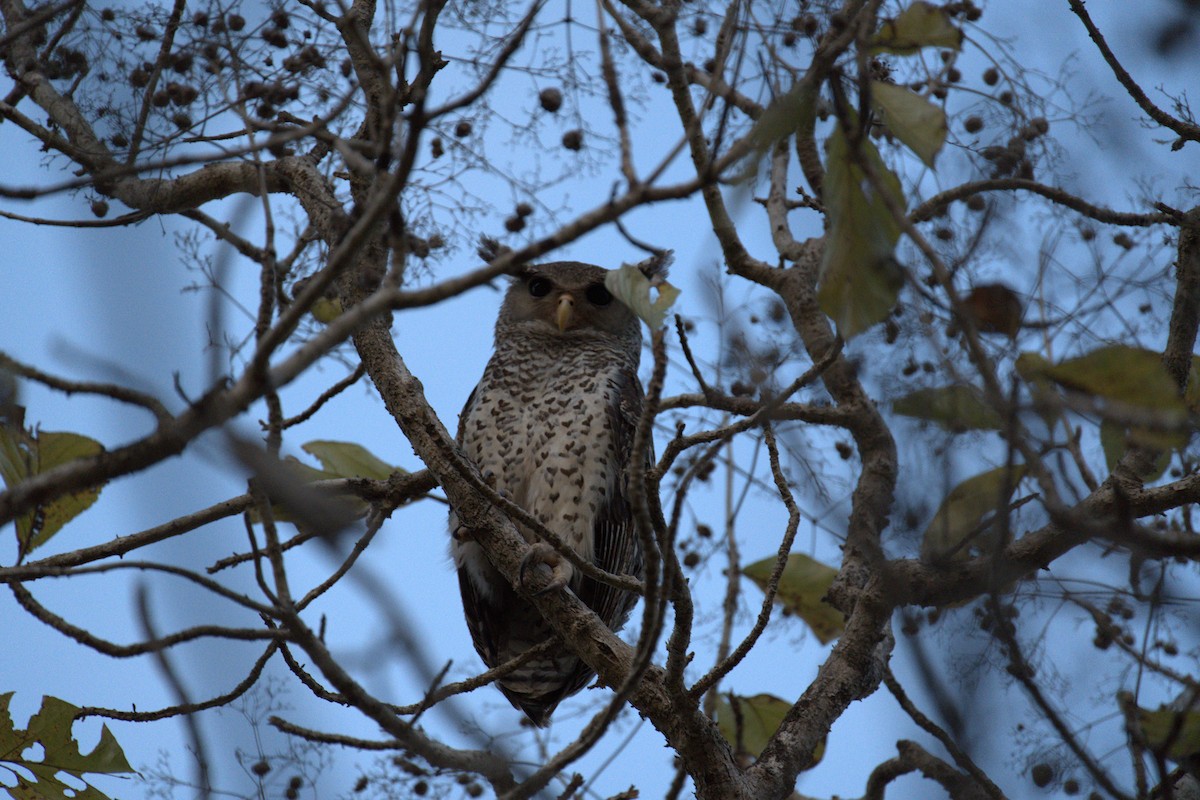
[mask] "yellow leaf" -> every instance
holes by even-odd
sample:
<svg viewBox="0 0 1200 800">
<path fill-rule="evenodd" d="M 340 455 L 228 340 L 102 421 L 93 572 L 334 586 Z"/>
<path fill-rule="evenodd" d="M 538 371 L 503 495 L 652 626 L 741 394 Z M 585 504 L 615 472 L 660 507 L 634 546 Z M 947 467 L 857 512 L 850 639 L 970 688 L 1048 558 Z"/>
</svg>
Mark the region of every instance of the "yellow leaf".
<svg viewBox="0 0 1200 800">
<path fill-rule="evenodd" d="M 789 137 L 803 126 L 807 128 L 815 117 L 817 94 L 807 81 L 802 80 L 785 93 L 779 96 L 768 105 L 756 122 L 749 136 L 750 140 L 758 150 L 762 151 L 784 138 Z"/>
<path fill-rule="evenodd" d="M 999 467 L 974 476 L 961 482 L 948 493 L 925 532 L 922 544 L 922 557 L 930 561 L 957 560 L 967 559 L 972 549 L 985 549 L 994 542 L 992 519 L 999 509 L 1002 513 L 1017 485 L 1026 472 L 1023 464 L 1011 467 Z"/>
<path fill-rule="evenodd" d="M 653 330 L 657 330 L 663 326 L 667 312 L 680 293 L 679 289 L 664 280 L 657 280 L 652 283 L 636 265 L 625 264 L 618 269 L 609 271 L 605 277 L 605 286 L 611 294 L 627 306 Z"/>
<path fill-rule="evenodd" d="M 386 480 L 396 468 L 389 465 L 377 457 L 362 446 L 355 443 L 324 440 L 315 440 L 302 445 L 302 449 L 316 458 L 329 475 L 322 477 L 364 478 L 380 480 Z"/>
<path fill-rule="evenodd" d="M 1084 355 L 1053 364 L 1033 353 L 1023 353 L 1016 364 L 1019 373 L 1025 378 L 1044 377 L 1068 389 L 1133 406 L 1165 411 L 1180 415 L 1184 413 L 1184 404 L 1178 388 L 1162 364 L 1160 355 L 1150 350 L 1123 345 L 1104 346 Z"/>
<path fill-rule="evenodd" d="M 943 145 L 948 131 L 944 110 L 905 86 L 871 81 L 871 96 L 875 105 L 882 113 L 883 120 L 890 131 L 932 169 L 937 154 Z"/>
<path fill-rule="evenodd" d="M 900 55 L 911 54 L 926 46 L 960 49 L 963 37 L 962 31 L 955 26 L 945 8 L 918 0 L 902 11 L 896 18 L 884 21 L 879 30 L 870 40 L 868 45 L 873 52 L 884 51 Z"/>
<path fill-rule="evenodd" d="M 778 729 L 790 709 L 790 703 L 771 694 L 759 694 L 747 697 L 728 693 L 719 696 L 716 707 L 716 720 L 722 735 L 734 749 L 737 755 L 750 759 L 756 759 Z M 825 742 L 823 738 L 818 745 L 809 768 L 818 764 L 824 754 Z"/>
<path fill-rule="evenodd" d="M 1003 421 L 998 413 L 986 403 L 980 390 L 974 386 L 963 384 L 957 384 L 949 386 L 919 389 L 893 402 L 893 411 L 902 415 L 936 422 L 951 431 L 959 431 L 971 429 L 1001 429 Z"/>
<path fill-rule="evenodd" d="M 1100 440 L 1108 469 L 1111 472 L 1131 445 L 1143 447 L 1160 451 L 1151 469 L 1138 477 L 1148 482 L 1158 480 L 1170 465 L 1172 455 L 1170 451 L 1180 443 L 1164 437 L 1161 433 L 1143 429 L 1126 427 L 1110 420 L 1103 420 L 1100 425 Z"/>
<path fill-rule="evenodd" d="M 873 144 L 866 140 L 859 141 L 860 155 L 880 180 L 881 186 L 876 188 L 856 161 L 840 126 L 828 137 L 827 168 L 824 185 L 824 200 L 828 218 L 828 229 L 822 263 L 818 300 L 823 311 L 835 321 L 842 336 L 849 339 L 885 318 L 895 303 L 905 276 L 893 256 L 901 231 L 884 198 L 889 195 L 897 207 L 903 209 L 905 202 L 899 179 L 883 162 Z"/>
<path fill-rule="evenodd" d="M 23 428 L 6 425 L 0 427 L 0 476 L 10 489 L 25 479 L 78 459 L 89 457 L 103 452 L 104 448 L 98 441 L 79 434 L 66 432 L 30 431 Z M 35 509 L 15 519 L 19 550 L 24 555 L 42 545 L 58 532 L 65 524 L 91 506 L 99 496 L 102 486 L 98 486 L 59 496 L 39 504 Z"/>
<path fill-rule="evenodd" d="M 805 621 L 821 643 L 825 644 L 841 635 L 844 624 L 843 615 L 823 600 L 836 574 L 836 570 L 801 553 L 790 553 L 778 584 L 775 601 L 783 606 Z M 741 572 L 765 591 L 777 560 L 773 557 L 746 566 Z"/>
<path fill-rule="evenodd" d="M 1177 711 L 1164 706 L 1155 711 L 1138 710 L 1138 717 L 1150 749 L 1174 761 L 1181 761 L 1200 753 L 1200 711 Z"/>
<path fill-rule="evenodd" d="M 17 798 L 36 798 L 44 800 L 107 800 L 106 796 L 86 782 L 85 774 L 117 774 L 134 772 L 107 726 L 102 727 L 99 741 L 90 753 L 83 753 L 71 731 L 79 708 L 55 697 L 44 696 L 40 710 L 30 719 L 27 730 L 16 729 L 8 710 L 12 692 L 0 694 L 0 761 L 16 779 L 18 785 L 6 787 L 10 795 Z M 83 789 L 76 788 L 60 779 L 64 773 L 85 785 Z M 20 767 L 26 774 L 16 771 L 13 766 Z"/>
</svg>

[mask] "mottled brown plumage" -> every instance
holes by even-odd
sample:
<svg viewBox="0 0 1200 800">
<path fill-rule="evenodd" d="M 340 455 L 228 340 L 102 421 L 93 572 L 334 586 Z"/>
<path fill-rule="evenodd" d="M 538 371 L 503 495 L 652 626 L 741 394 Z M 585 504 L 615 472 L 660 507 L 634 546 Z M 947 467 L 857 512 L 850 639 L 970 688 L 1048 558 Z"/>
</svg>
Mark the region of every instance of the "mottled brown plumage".
<svg viewBox="0 0 1200 800">
<path fill-rule="evenodd" d="M 527 267 L 510 285 L 496 324 L 495 351 L 461 415 L 457 439 L 464 452 L 494 487 L 553 531 L 580 554 L 607 571 L 642 577 L 642 555 L 628 500 L 627 471 L 643 394 L 637 375 L 641 346 L 640 323 L 630 310 L 604 290 L 605 269 L 572 261 Z M 467 622 L 476 649 L 488 667 L 494 667 L 543 642 L 557 638 L 538 611 L 515 593 L 451 512 L 452 546 Z M 536 724 L 544 726 L 560 701 L 584 687 L 594 672 L 563 645 L 532 660 L 496 682 L 501 691 Z M 613 630 L 623 626 L 638 597 L 599 583 L 573 570 L 565 560 L 555 567 L 556 585 L 566 585 Z M 539 541 L 531 531 L 521 529 L 528 542 Z"/>
</svg>

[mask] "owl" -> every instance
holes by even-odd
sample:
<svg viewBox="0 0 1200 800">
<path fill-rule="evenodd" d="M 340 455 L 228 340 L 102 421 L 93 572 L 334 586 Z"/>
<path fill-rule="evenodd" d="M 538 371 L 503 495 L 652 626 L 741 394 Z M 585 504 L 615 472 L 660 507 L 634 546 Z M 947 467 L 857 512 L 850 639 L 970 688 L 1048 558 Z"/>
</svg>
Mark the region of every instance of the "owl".
<svg viewBox="0 0 1200 800">
<path fill-rule="evenodd" d="M 528 266 L 514 276 L 503 301 L 495 329 L 494 352 L 460 417 L 457 442 L 488 483 L 565 541 L 579 556 L 610 572 L 642 578 L 643 558 L 629 500 L 628 469 L 643 396 L 637 374 L 642 345 L 639 319 L 605 288 L 606 269 L 573 261 Z M 490 669 L 557 637 L 535 607 L 515 592 L 451 511 L 452 547 L 467 624 L 476 650 Z M 563 645 L 536 657 L 496 681 L 508 700 L 538 726 L 545 726 L 558 703 L 584 687 L 595 673 Z M 568 587 L 614 631 L 621 629 L 637 600 L 637 595 L 596 582 L 571 567 L 530 531 L 517 524 L 536 556 L 552 564 L 550 588 Z"/>
</svg>

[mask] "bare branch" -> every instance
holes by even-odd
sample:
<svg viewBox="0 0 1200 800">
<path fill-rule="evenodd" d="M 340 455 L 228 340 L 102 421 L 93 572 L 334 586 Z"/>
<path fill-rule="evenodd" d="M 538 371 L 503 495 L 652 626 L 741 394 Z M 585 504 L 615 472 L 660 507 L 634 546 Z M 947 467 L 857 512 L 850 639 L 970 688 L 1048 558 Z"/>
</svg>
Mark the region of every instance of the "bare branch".
<svg viewBox="0 0 1200 800">
<path fill-rule="evenodd" d="M 111 383 L 101 383 L 86 381 L 73 381 L 48 374 L 32 366 L 20 362 L 5 353 L 0 352 L 0 368 L 69 395 L 76 393 L 95 394 L 141 407 L 152 413 L 160 423 L 170 418 L 170 414 L 158 399 L 125 386 Z"/>
<path fill-rule="evenodd" d="M 281 421 L 281 427 L 285 429 L 303 423 L 312 417 L 327 402 L 359 381 L 365 374 L 365 369 L 360 362 L 352 372 L 325 391 L 306 409 L 301 413 Z"/>
<path fill-rule="evenodd" d="M 909 212 L 908 217 L 912 222 L 923 222 L 934 218 L 943 209 L 953 202 L 989 192 L 1019 190 L 1031 192 L 1101 223 L 1134 227 L 1145 227 L 1162 224 L 1177 225 L 1180 221 L 1177 215 L 1162 211 L 1155 213 L 1120 212 L 1090 203 L 1079 197 L 1058 187 L 1048 186 L 1037 181 L 1023 178 L 994 178 L 965 183 L 934 195 Z"/>
<path fill-rule="evenodd" d="M 956 765 L 971 776 L 986 795 L 994 800 L 1003 800 L 1004 796 L 1002 792 L 944 730 L 921 712 L 909 698 L 888 666 L 884 675 L 884 682 L 901 707 L 913 720 L 916 724 L 939 741 L 951 755 Z"/>
<path fill-rule="evenodd" d="M 206 800 L 210 797 L 209 754 L 197 720 L 192 707 L 197 705 L 191 702 L 189 693 L 167 655 L 166 650 L 156 650 L 153 655 L 158 666 L 175 697 L 177 705 L 181 710 L 190 745 L 196 760 L 194 784 L 199 787 L 200 797 Z M 144 636 L 149 642 L 158 638 L 148 604 L 148 590 L 144 583 L 138 587 L 137 596 L 138 613 Z M 272 642 L 267 651 L 269 655 L 273 651 L 276 643 Z"/>
<path fill-rule="evenodd" d="M 779 455 L 774 433 L 770 426 L 763 427 L 764 437 L 770 457 L 771 472 L 782 501 L 788 511 L 788 523 L 777 552 L 775 565 L 765 587 L 764 598 L 759 613 L 751 630 L 731 653 L 717 664 L 688 690 L 693 697 L 698 697 L 711 690 L 715 691 L 719 681 L 741 662 L 757 642 L 769 622 L 778 589 L 778 584 L 788 560 L 800 521 L 800 513 L 783 474 L 779 461 Z"/>
<path fill-rule="evenodd" d="M 914 771 L 918 771 L 927 778 L 941 785 L 952 800 L 983 800 L 987 798 L 1002 798 L 1003 795 L 993 794 L 984 786 L 979 785 L 972 776 L 961 774 L 913 741 L 902 740 L 897 743 L 899 756 L 881 764 L 874 770 L 869 778 L 863 800 L 882 800 L 887 785 L 897 778 Z"/>
<path fill-rule="evenodd" d="M 133 722 L 146 722 L 183 715 L 190 715 L 207 709 L 224 707 L 245 694 L 257 683 L 270 659 L 279 648 L 278 641 L 272 641 L 249 669 L 247 675 L 230 691 L 196 703 L 182 702 L 176 705 L 152 711 L 131 711 L 94 707 L 83 707 L 75 718 L 82 719 L 91 716 L 95 716 Z M 151 632 L 146 636 L 150 639 L 157 638 L 157 634 Z"/>
<path fill-rule="evenodd" d="M 1112 70 L 1116 78 L 1130 96 L 1145 113 L 1158 124 L 1175 132 L 1181 137 L 1181 141 L 1200 141 L 1200 126 L 1189 120 L 1180 120 L 1159 109 L 1145 94 L 1141 87 L 1124 68 L 1109 47 L 1105 39 L 1090 17 L 1082 0 L 1068 0 L 1069 7 L 1081 20 L 1089 35 Z"/>
<path fill-rule="evenodd" d="M 274 640 L 278 635 L 270 630 L 234 628 L 211 625 L 201 625 L 192 627 L 174 634 L 137 644 L 121 645 L 106 640 L 70 623 L 38 603 L 24 586 L 12 581 L 8 586 L 22 607 L 33 616 L 64 635 L 98 652 L 117 658 L 125 658 L 152 653 L 186 642 L 204 638 L 219 638 L 246 641 Z"/>
</svg>

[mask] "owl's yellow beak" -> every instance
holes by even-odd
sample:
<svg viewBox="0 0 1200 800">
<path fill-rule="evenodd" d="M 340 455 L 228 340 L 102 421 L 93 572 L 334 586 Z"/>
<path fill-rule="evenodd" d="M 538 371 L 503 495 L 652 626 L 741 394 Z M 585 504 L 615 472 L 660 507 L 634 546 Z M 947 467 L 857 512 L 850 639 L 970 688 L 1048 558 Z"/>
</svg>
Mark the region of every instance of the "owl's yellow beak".
<svg viewBox="0 0 1200 800">
<path fill-rule="evenodd" d="M 556 311 L 555 320 L 560 331 L 565 331 L 570 327 L 573 321 L 575 298 L 569 293 L 563 293 L 559 298 Z"/>
</svg>

